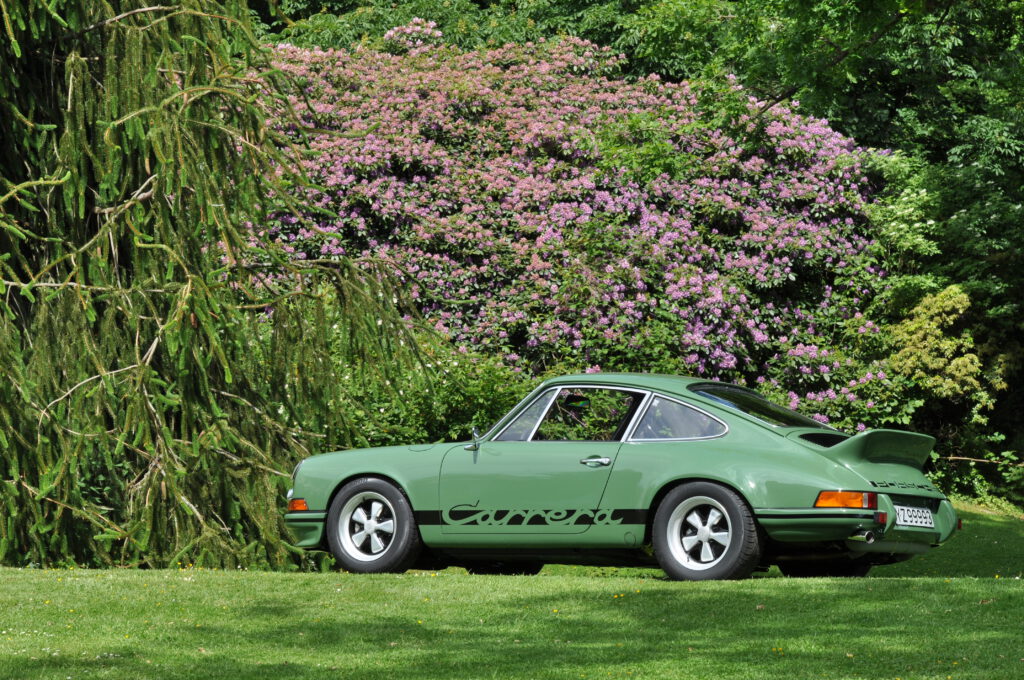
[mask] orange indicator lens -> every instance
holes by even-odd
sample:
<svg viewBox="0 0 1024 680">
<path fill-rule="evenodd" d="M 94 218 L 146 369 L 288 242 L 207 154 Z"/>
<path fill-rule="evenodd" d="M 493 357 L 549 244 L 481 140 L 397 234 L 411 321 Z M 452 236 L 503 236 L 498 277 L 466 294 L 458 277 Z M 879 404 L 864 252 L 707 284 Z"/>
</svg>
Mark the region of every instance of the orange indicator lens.
<svg viewBox="0 0 1024 680">
<path fill-rule="evenodd" d="M 856 508 L 869 509 L 877 509 L 877 494 L 870 492 L 838 491 L 822 491 L 819 494 L 814 507 Z"/>
<path fill-rule="evenodd" d="M 302 498 L 296 498 L 290 500 L 288 504 L 288 512 L 301 511 L 308 511 L 309 509 L 306 501 Z"/>
</svg>

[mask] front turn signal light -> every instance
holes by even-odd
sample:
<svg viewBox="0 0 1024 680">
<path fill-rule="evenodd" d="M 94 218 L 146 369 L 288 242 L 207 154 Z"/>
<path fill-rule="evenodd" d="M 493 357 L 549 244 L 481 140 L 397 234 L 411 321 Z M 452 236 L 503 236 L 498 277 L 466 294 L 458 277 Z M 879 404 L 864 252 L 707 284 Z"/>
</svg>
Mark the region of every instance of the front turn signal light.
<svg viewBox="0 0 1024 680">
<path fill-rule="evenodd" d="M 303 511 L 307 511 L 309 510 L 307 502 L 302 498 L 294 498 L 289 500 L 288 507 L 289 512 Z"/>
<path fill-rule="evenodd" d="M 877 494 L 873 492 L 831 491 L 821 491 L 813 507 L 846 508 L 871 509 L 877 509 Z"/>
</svg>

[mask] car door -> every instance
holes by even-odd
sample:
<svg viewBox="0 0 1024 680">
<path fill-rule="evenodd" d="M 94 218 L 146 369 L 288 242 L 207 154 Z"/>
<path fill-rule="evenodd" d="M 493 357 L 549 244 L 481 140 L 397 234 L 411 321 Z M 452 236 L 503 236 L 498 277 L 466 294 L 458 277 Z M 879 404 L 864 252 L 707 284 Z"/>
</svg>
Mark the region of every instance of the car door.
<svg viewBox="0 0 1024 680">
<path fill-rule="evenodd" d="M 480 444 L 476 450 L 454 449 L 446 454 L 440 470 L 439 495 L 444 534 L 496 534 L 521 535 L 581 533 L 602 520 L 600 502 L 629 422 L 646 396 L 644 392 L 614 388 L 562 386 L 543 393 L 503 430 Z"/>
</svg>

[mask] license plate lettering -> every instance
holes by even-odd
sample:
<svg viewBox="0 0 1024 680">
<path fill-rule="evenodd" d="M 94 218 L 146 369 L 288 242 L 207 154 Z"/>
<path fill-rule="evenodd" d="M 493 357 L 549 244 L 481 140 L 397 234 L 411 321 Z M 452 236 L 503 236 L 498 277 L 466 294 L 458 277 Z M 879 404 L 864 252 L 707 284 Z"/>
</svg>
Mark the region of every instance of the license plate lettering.
<svg viewBox="0 0 1024 680">
<path fill-rule="evenodd" d="M 934 528 L 934 519 L 931 511 L 926 508 L 902 506 L 894 506 L 897 513 L 896 525 L 901 526 L 906 526 Z"/>
</svg>

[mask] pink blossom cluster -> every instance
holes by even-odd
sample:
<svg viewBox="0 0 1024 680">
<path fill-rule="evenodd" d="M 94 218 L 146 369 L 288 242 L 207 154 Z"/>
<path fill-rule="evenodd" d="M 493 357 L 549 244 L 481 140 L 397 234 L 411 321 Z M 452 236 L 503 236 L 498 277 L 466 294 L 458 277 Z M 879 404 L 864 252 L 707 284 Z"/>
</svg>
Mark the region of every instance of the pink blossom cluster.
<svg viewBox="0 0 1024 680">
<path fill-rule="evenodd" d="M 438 30 L 436 22 L 424 20 L 420 18 L 414 18 L 406 25 L 395 27 L 387 31 L 382 37 L 384 44 L 389 51 L 400 52 L 411 50 L 422 47 L 439 44 L 443 36 L 442 32 Z"/>
<path fill-rule="evenodd" d="M 652 368 L 775 385 L 804 394 L 792 401 L 853 400 L 865 362 L 835 348 L 841 334 L 866 334 L 878 328 L 863 317 L 867 303 L 884 283 L 883 272 L 866 269 L 870 240 L 865 210 L 871 187 L 863 166 L 866 152 L 819 120 L 778 104 L 765 111 L 763 101 L 741 99 L 741 112 L 721 128 L 708 124 L 700 115 L 703 93 L 684 83 L 666 83 L 653 76 L 633 83 L 616 77 L 622 59 L 605 48 L 572 38 L 469 53 L 439 45 L 399 55 L 373 51 L 307 50 L 285 45 L 276 47 L 277 64 L 301 86 L 291 104 L 314 131 L 303 167 L 318 187 L 301 196 L 309 210 L 304 216 L 285 215 L 260 230 L 260 237 L 278 240 L 300 257 L 356 256 L 389 263 L 428 320 L 460 346 L 502 354 L 512 365 L 535 367 L 566 359 L 581 366 L 641 370 Z M 676 158 L 690 159 L 687 171 L 648 179 L 608 164 L 609 131 L 638 113 L 655 117 Z M 432 37 L 433 26 L 422 22 L 388 32 L 387 41 Z"/>
</svg>

